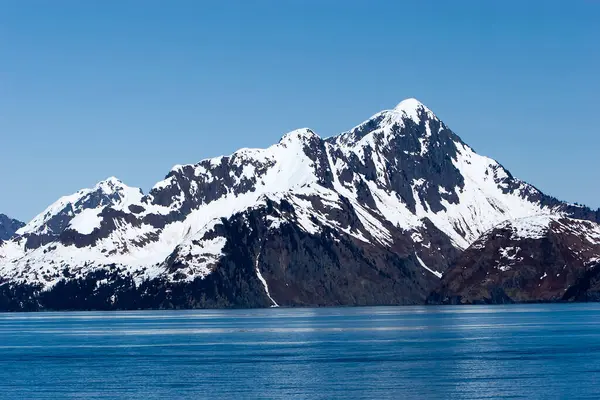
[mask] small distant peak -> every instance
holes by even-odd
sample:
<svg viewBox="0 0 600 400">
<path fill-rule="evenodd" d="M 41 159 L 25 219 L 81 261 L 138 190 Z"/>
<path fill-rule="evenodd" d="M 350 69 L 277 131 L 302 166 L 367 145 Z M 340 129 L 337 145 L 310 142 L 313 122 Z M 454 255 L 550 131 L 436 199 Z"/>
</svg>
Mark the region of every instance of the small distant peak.
<svg viewBox="0 0 600 400">
<path fill-rule="evenodd" d="M 119 179 L 113 176 L 110 177 L 104 180 L 104 182 L 111 184 L 123 184 L 123 182 Z"/>
<path fill-rule="evenodd" d="M 94 190 L 100 190 L 106 193 L 106 194 L 110 194 L 121 189 L 128 189 L 129 187 L 116 177 L 112 176 L 108 178 L 97 183 L 93 189 Z"/>
<path fill-rule="evenodd" d="M 131 187 L 125 184 L 119 179 L 113 176 L 112 176 L 96 184 L 94 188 L 90 190 L 93 192 L 101 191 L 104 195 L 113 195 L 117 194 L 121 200 L 126 199 L 130 201 L 135 201 L 140 199 L 143 195 L 143 191 L 139 188 Z M 86 191 L 90 191 L 89 189 L 85 190 Z"/>
<path fill-rule="evenodd" d="M 280 143 L 298 140 L 309 140 L 315 138 L 321 139 L 315 132 L 308 128 L 300 128 L 302 129 L 297 129 L 287 133 L 281 138 Z"/>
<path fill-rule="evenodd" d="M 117 178 L 113 176 L 101 181 L 96 184 L 96 187 L 104 187 L 106 186 L 110 187 L 119 186 L 124 186 L 123 182 Z"/>
</svg>

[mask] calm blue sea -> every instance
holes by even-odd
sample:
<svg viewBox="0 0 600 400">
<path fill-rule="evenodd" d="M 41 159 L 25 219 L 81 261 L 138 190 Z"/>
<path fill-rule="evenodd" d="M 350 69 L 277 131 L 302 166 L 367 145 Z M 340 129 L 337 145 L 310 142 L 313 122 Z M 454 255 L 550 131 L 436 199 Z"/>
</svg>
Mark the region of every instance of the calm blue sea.
<svg viewBox="0 0 600 400">
<path fill-rule="evenodd" d="M 567 305 L 402 307 L 181 311 L 42 313 L 0 313 L 0 399 L 106 398 L 176 399 L 181 398 L 287 399 L 292 398 L 388 399 L 563 398 L 600 398 L 600 304 Z"/>
</svg>

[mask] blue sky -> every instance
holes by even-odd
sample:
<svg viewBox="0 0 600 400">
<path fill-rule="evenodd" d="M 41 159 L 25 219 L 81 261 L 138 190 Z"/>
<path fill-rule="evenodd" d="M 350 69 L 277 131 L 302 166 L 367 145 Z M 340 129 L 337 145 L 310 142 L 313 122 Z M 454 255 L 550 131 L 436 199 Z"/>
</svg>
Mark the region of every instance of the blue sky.
<svg viewBox="0 0 600 400">
<path fill-rule="evenodd" d="M 390 108 L 404 98 L 415 97 L 425 103 L 475 150 L 498 160 L 515 175 L 564 200 L 600 207 L 600 186 L 598 182 L 600 63 L 600 1 L 339 1 L 330 0 L 244 1 L 6 1 L 0 2 L 0 141 L 0 212 L 28 220 L 58 198 L 113 175 L 146 191 L 175 165 L 232 152 L 241 147 L 265 147 L 277 141 L 287 131 L 306 126 L 327 137 L 354 126 L 381 109 Z"/>
</svg>

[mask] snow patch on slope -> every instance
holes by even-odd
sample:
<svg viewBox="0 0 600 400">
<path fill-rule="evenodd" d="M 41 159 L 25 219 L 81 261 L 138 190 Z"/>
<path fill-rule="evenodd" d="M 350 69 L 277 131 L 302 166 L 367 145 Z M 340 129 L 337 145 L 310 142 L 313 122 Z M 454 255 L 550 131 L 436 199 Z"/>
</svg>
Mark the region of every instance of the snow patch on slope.
<svg viewBox="0 0 600 400">
<path fill-rule="evenodd" d="M 434 275 L 438 278 L 440 278 L 442 277 L 442 273 L 434 270 L 428 267 L 419 256 L 415 253 L 415 256 L 420 265 L 425 269 Z"/>
<path fill-rule="evenodd" d="M 535 215 L 545 211 L 539 203 L 530 202 L 522 196 L 521 189 L 517 189 L 514 193 L 504 193 L 496 182 L 494 172 L 501 168 L 497 162 L 489 158 L 477 154 L 469 147 L 457 141 L 458 157 L 453 162 L 464 178 L 466 186 L 462 189 L 456 188 L 459 200 L 458 204 L 453 204 L 444 199 L 441 200 L 445 210 L 438 213 L 427 213 L 427 217 L 440 229 L 450 237 L 458 247 L 464 249 L 485 232 L 500 222 L 505 220 Z"/>
<path fill-rule="evenodd" d="M 210 222 L 198 232 L 185 238 L 182 244 L 177 247 L 176 251 L 177 255 L 171 262 L 175 264 L 180 263 L 185 265 L 185 281 L 191 281 L 197 278 L 203 279 L 211 273 L 213 269 L 224 254 L 223 250 L 227 242 L 226 238 L 212 234 L 215 226 L 220 221 L 216 219 Z"/>
<path fill-rule="evenodd" d="M 549 214 L 539 215 L 523 218 L 519 218 L 512 220 L 508 220 L 496 227 L 499 229 L 511 229 L 512 231 L 511 240 L 528 239 L 540 239 L 546 236 L 549 230 L 551 222 L 559 220 L 557 217 Z"/>
<path fill-rule="evenodd" d="M 274 300 L 270 294 L 269 290 L 268 285 L 261 272 L 260 271 L 259 265 L 260 261 L 260 250 L 256 257 L 255 268 L 258 279 L 260 280 L 263 285 L 266 294 L 271 301 L 272 302 L 272 306 L 270 307 L 279 307 L 279 306 L 275 300 Z"/>
<path fill-rule="evenodd" d="M 100 228 L 102 220 L 99 215 L 103 208 L 99 209 L 85 209 L 83 210 L 73 218 L 69 224 L 70 228 L 75 230 L 82 234 L 88 234 L 92 233 L 95 228 Z"/>
</svg>

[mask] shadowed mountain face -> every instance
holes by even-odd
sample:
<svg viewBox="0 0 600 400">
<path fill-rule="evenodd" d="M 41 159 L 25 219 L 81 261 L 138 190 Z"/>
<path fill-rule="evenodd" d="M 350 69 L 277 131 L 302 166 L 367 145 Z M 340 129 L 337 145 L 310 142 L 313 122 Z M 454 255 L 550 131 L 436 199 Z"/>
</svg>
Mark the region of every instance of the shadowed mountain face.
<svg viewBox="0 0 600 400">
<path fill-rule="evenodd" d="M 242 149 L 233 154 L 175 167 L 145 195 L 113 178 L 58 200 L 0 246 L 0 299 L 4 298 L 4 308 L 76 308 L 245 307 L 317 305 L 422 304 L 430 292 L 438 287 L 441 274 L 484 234 L 503 221 L 543 214 L 597 220 L 599 214 L 583 207 L 564 204 L 516 178 L 494 160 L 478 155 L 429 110 L 415 99 L 407 99 L 390 110 L 381 111 L 349 131 L 325 140 L 309 129 L 300 129 L 284 135 L 278 143 L 266 149 Z"/>
<path fill-rule="evenodd" d="M 4 214 L 0 214 L 0 241 L 4 241 L 10 239 L 15 233 L 19 229 L 25 225 L 23 222 L 10 218 Z"/>
</svg>

